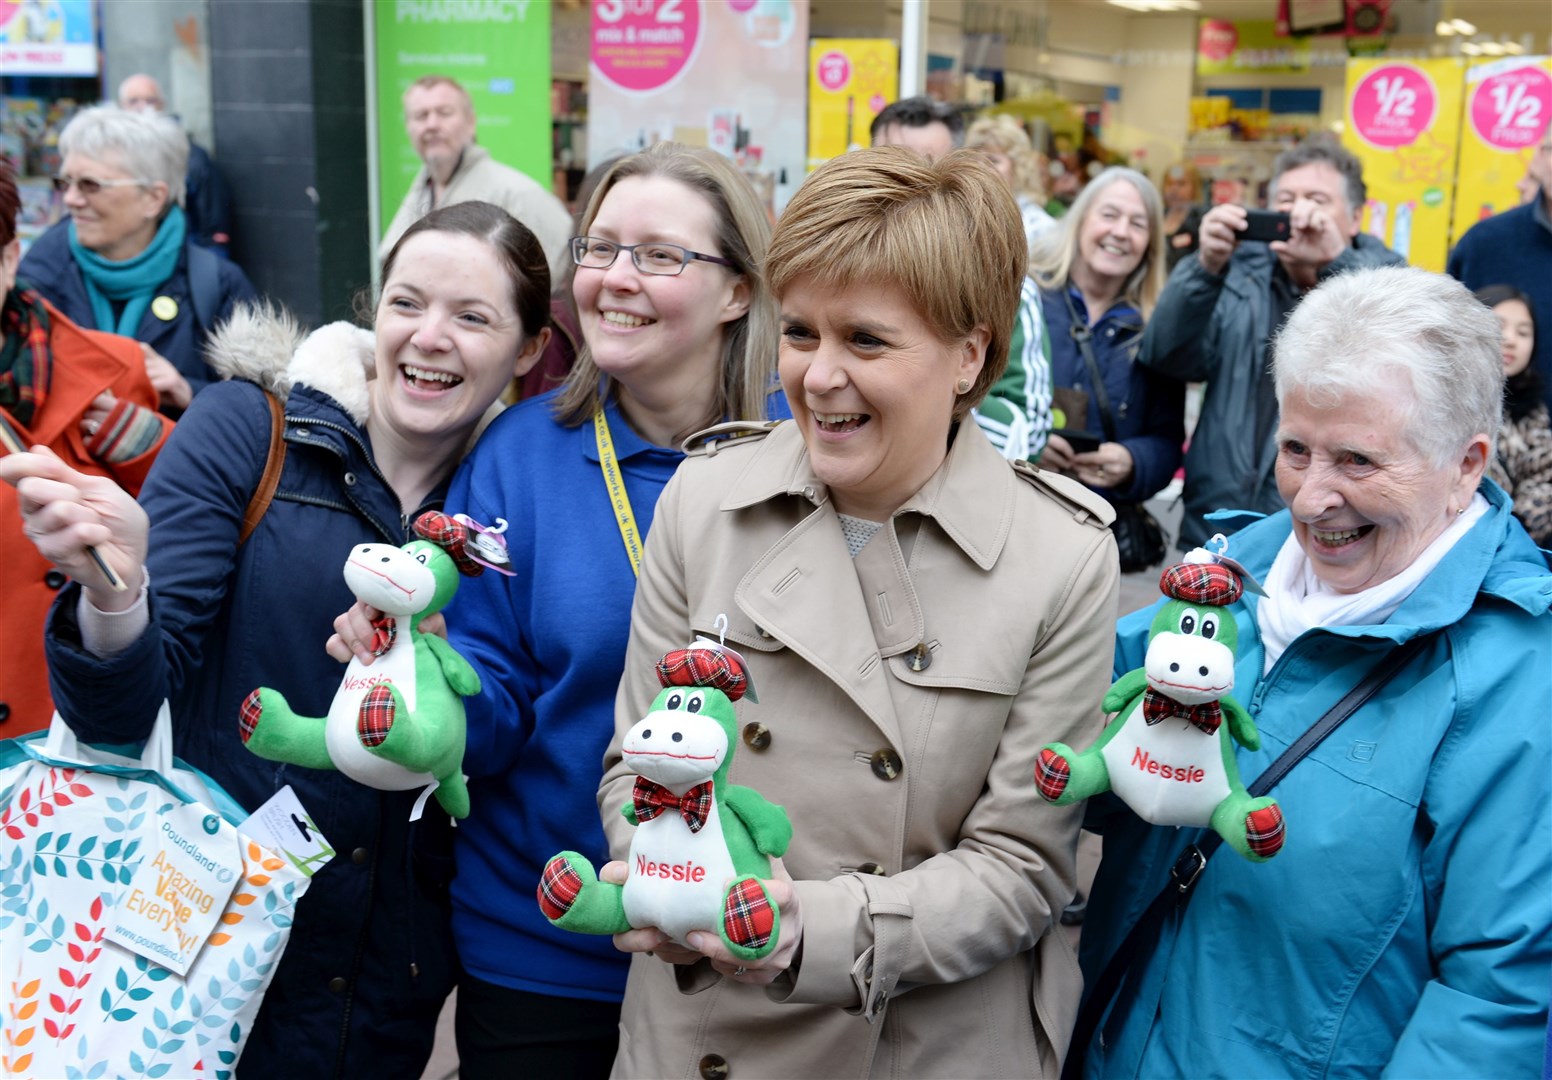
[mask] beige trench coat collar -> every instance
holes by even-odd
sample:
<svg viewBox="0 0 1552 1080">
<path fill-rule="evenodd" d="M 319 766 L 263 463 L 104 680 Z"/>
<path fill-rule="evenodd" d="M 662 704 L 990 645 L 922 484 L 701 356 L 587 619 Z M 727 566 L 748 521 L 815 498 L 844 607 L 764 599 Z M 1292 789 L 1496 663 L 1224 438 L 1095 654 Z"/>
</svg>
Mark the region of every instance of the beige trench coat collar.
<svg viewBox="0 0 1552 1080">
<path fill-rule="evenodd" d="M 915 680 L 910 657 L 931 652 L 934 642 L 911 569 L 922 564 L 930 547 L 938 554 L 947 542 L 984 572 L 993 567 L 1011 536 L 1017 478 L 974 424 L 962 424 L 941 467 L 853 560 L 850 556 L 825 485 L 814 475 L 797 425 L 783 422 L 766 439 L 719 507 L 724 511 L 737 511 L 785 497 L 801 498 L 815 506 L 761 554 L 735 590 L 734 603 L 765 633 L 792 649 L 843 690 L 893 744 L 900 747 L 902 730 L 890 684 L 897 679 Z M 908 564 L 894 524 L 909 513 L 922 516 Z"/>
</svg>

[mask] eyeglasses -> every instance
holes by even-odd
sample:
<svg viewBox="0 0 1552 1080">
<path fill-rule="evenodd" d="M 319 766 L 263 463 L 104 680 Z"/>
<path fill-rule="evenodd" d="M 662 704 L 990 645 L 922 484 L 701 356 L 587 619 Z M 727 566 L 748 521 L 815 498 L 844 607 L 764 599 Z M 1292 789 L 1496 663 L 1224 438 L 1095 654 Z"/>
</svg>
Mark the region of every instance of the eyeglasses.
<svg viewBox="0 0 1552 1080">
<path fill-rule="evenodd" d="M 736 269 L 736 264 L 724 258 L 692 251 L 681 246 L 667 243 L 649 243 L 626 245 L 588 236 L 579 236 L 571 239 L 571 253 L 576 266 L 601 269 L 610 267 L 621 252 L 629 252 L 635 268 L 644 274 L 678 276 L 691 261 L 696 260 L 708 262 Z"/>
<path fill-rule="evenodd" d="M 83 196 L 89 198 L 95 196 L 104 188 L 127 186 L 147 186 L 153 181 L 137 178 L 100 180 L 90 177 L 79 177 L 57 176 L 52 179 L 53 188 L 61 194 L 67 193 L 72 186 L 76 187 Z"/>
</svg>

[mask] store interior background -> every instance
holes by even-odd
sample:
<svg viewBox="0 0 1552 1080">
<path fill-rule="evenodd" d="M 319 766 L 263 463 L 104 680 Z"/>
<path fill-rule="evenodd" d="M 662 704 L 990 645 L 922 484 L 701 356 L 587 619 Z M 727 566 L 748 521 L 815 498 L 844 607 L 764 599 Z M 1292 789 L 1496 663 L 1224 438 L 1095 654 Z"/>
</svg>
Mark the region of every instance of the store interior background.
<svg viewBox="0 0 1552 1080">
<path fill-rule="evenodd" d="M 82 79 L 0 76 L 0 94 L 87 101 L 109 95 L 122 77 L 140 70 L 157 76 L 194 139 L 212 150 L 234 193 L 238 214 L 233 253 L 260 289 L 280 299 L 310 323 L 347 316 L 352 295 L 370 282 L 373 237 L 368 202 L 368 77 L 364 46 L 367 6 L 360 0 L 112 0 L 97 5 L 103 50 L 100 76 Z M 1103 0 L 929 0 L 925 39 L 929 90 L 946 99 L 975 102 L 1060 128 L 1089 113 L 1108 152 L 1154 176 L 1183 157 L 1207 163 L 1206 172 L 1262 173 L 1288 139 L 1276 136 L 1234 143 L 1191 135 L 1191 99 L 1217 91 L 1284 109 L 1308 110 L 1307 123 L 1330 128 L 1342 123 L 1347 42 L 1340 38 L 1314 38 L 1307 72 L 1198 76 L 1195 61 L 1199 19 L 1271 20 L 1278 0 L 1199 0 L 1195 10 L 1141 12 Z M 1542 0 L 1392 0 L 1385 57 L 1455 56 L 1481 45 L 1532 56 L 1552 52 L 1552 5 Z M 555 134 L 555 188 L 574 188 L 585 167 L 590 4 L 582 0 L 552 0 L 551 100 L 523 104 L 550 110 Z M 901 0 L 810 0 L 809 36 L 901 39 Z M 1476 37 L 1440 36 L 1437 25 L 1459 17 L 1470 21 Z"/>
</svg>

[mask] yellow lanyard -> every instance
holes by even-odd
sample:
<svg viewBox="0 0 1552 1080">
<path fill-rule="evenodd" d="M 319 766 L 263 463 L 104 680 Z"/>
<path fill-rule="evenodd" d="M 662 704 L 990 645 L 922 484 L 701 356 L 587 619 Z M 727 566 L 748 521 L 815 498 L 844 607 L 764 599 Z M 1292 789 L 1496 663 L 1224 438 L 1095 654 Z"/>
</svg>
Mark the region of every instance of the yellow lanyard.
<svg viewBox="0 0 1552 1080">
<path fill-rule="evenodd" d="M 601 469 L 625 548 L 635 576 L 639 577 L 642 557 L 641 552 L 642 545 L 627 491 L 623 483 L 605 411 L 600 407 L 593 416 L 595 434 Z"/>
</svg>

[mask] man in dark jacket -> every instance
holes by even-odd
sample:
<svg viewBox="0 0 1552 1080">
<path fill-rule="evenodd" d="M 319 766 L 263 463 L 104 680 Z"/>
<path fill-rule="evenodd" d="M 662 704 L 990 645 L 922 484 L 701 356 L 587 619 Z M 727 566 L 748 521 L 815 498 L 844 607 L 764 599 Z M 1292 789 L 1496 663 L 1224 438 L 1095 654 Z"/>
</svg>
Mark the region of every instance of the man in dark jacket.
<svg viewBox="0 0 1552 1080">
<path fill-rule="evenodd" d="M 232 224 L 231 196 L 228 187 L 210 155 L 190 137 L 184 207 L 189 239 L 224 256 L 228 249 Z M 166 112 L 166 104 L 159 84 L 149 74 L 137 73 L 126 78 L 119 85 L 117 98 L 120 108 Z"/>
<path fill-rule="evenodd" d="M 1475 223 L 1460 240 L 1448 259 L 1447 272 L 1473 291 L 1492 285 L 1508 284 L 1531 296 L 1537 332 L 1531 364 L 1541 376 L 1543 398 L 1552 409 L 1552 125 L 1543 132 L 1523 182 L 1531 195 L 1522 205 Z"/>
<path fill-rule="evenodd" d="M 1271 344 L 1276 331 L 1308 291 L 1330 276 L 1353 269 L 1404 263 L 1380 241 L 1358 231 L 1366 193 L 1359 160 L 1332 140 L 1313 139 L 1282 153 L 1273 164 L 1272 207 L 1290 214 L 1290 239 L 1269 244 L 1238 239 L 1247 224 L 1246 209 L 1234 204 L 1217 205 L 1202 218 L 1198 251 L 1176 266 L 1147 325 L 1138 359 L 1144 366 L 1177 379 L 1207 382 L 1201 412 L 1185 458 L 1184 513 L 1178 544 L 1184 551 L 1201 544 L 1215 531 L 1204 515 L 1224 507 L 1271 513 L 1283 508 L 1274 477 L 1278 412 L 1269 367 Z"/>
</svg>

